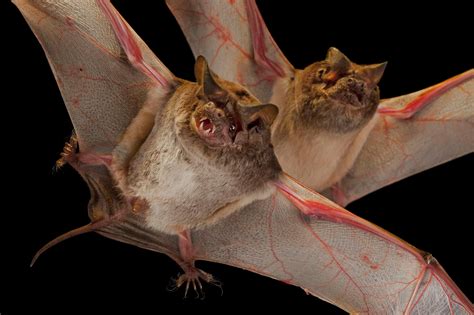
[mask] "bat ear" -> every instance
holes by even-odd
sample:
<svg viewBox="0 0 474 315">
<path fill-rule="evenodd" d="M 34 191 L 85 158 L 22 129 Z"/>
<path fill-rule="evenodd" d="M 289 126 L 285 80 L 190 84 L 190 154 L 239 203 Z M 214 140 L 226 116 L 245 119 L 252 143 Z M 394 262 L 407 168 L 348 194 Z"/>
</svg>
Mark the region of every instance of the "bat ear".
<svg viewBox="0 0 474 315">
<path fill-rule="evenodd" d="M 326 60 L 331 66 L 333 69 L 340 73 L 348 72 L 351 67 L 352 63 L 349 58 L 336 48 L 334 47 L 330 47 L 332 48 L 329 48 L 327 53 Z"/>
<path fill-rule="evenodd" d="M 358 71 L 361 76 L 365 78 L 370 82 L 374 84 L 378 84 L 378 83 L 381 79 L 387 64 L 387 62 L 382 63 L 370 65 L 361 66 L 359 70 Z"/>
<path fill-rule="evenodd" d="M 279 112 L 278 107 L 272 104 L 264 104 L 248 105 L 244 105 L 238 104 L 238 110 L 245 124 L 249 124 L 259 119 L 260 119 L 264 122 L 266 126 L 271 126 L 273 123 Z"/>
<path fill-rule="evenodd" d="M 208 99 L 219 102 L 225 102 L 228 95 L 227 91 L 222 88 L 217 81 L 218 77 L 211 71 L 206 60 L 203 56 L 198 56 L 195 65 L 194 70 L 196 79 L 198 84 L 202 87 L 201 91 Z"/>
</svg>

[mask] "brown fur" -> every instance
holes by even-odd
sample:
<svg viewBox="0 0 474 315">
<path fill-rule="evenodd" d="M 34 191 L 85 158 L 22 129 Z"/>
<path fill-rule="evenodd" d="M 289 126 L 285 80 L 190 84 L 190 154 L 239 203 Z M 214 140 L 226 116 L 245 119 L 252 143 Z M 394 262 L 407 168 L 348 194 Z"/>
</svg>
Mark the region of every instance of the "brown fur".
<svg viewBox="0 0 474 315">
<path fill-rule="evenodd" d="M 275 86 L 272 102 L 280 105 L 280 113 L 273 127 L 272 138 L 277 156 L 284 170 L 315 190 L 321 191 L 338 182 L 352 166 L 367 138 L 368 134 L 373 126 L 371 122 L 379 102 L 379 89 L 376 85 L 383 72 L 384 64 L 364 66 L 355 64 L 335 48 L 330 48 L 326 60 L 312 64 L 303 70 L 296 70 L 294 77 Z"/>
<path fill-rule="evenodd" d="M 331 67 L 326 61 L 314 63 L 303 70 L 296 73 L 295 85 L 294 89 L 295 97 L 294 110 L 292 118 L 306 128 L 313 128 L 317 130 L 323 130 L 335 133 L 346 133 L 361 129 L 374 114 L 379 102 L 379 91 L 378 86 L 364 79 L 356 72 L 345 74 L 334 83 L 330 82 L 327 83 L 320 77 L 322 72 L 328 71 Z"/>
<path fill-rule="evenodd" d="M 146 201 L 149 206 L 146 216 L 147 224 L 151 227 L 167 233 L 177 233 L 186 229 L 203 226 L 217 221 L 256 199 L 267 197 L 273 189 L 267 183 L 277 177 L 280 169 L 270 142 L 269 124 L 262 124 L 256 128 L 242 130 L 235 138 L 235 142 L 228 142 L 228 138 L 217 142 L 205 138 L 197 130 L 195 117 L 201 117 L 205 105 L 217 103 L 208 110 L 222 111 L 214 98 L 226 95 L 226 104 L 237 111 L 236 115 L 240 117 L 245 125 L 245 117 L 238 114 L 239 106 L 252 106 L 259 102 L 239 85 L 223 81 L 212 75 L 211 80 L 216 84 L 215 89 L 205 89 L 206 79 L 199 84 L 182 81 L 163 107 L 156 111 L 152 128 L 144 141 L 135 128 L 129 128 L 114 155 L 114 161 L 125 161 L 114 168 L 127 171 L 123 173 L 113 173 L 128 198 L 138 198 Z M 222 125 L 229 125 L 230 117 L 217 115 L 214 119 L 222 119 Z M 140 145 L 123 145 L 124 141 L 133 143 L 134 138 Z M 216 137 L 220 137 L 221 130 L 216 130 Z M 124 148 L 132 148 L 132 150 L 124 153 Z"/>
</svg>

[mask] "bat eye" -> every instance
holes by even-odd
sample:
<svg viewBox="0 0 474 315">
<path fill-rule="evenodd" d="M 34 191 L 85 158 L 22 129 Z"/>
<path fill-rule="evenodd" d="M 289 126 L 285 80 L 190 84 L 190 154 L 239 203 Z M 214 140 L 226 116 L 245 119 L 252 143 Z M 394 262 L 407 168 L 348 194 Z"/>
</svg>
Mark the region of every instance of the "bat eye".
<svg viewBox="0 0 474 315">
<path fill-rule="evenodd" d="M 229 131 L 231 132 L 235 132 L 237 128 L 236 127 L 233 123 L 231 126 L 230 124 Z"/>
<path fill-rule="evenodd" d="M 322 79 L 323 75 L 324 75 L 325 71 L 324 69 L 319 69 L 317 73 L 318 74 L 318 78 L 321 79 Z"/>
<path fill-rule="evenodd" d="M 329 67 L 324 67 L 320 68 L 317 72 L 317 75 L 318 79 L 322 81 L 324 76 L 325 75 L 330 71 Z"/>
</svg>

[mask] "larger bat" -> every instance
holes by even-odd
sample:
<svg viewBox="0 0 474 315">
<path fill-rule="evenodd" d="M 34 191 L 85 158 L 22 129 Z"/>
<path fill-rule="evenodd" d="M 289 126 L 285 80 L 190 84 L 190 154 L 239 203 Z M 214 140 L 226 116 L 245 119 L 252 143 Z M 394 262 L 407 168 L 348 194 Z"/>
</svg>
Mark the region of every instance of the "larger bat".
<svg viewBox="0 0 474 315">
<path fill-rule="evenodd" d="M 147 48 L 107 1 L 58 2 L 17 0 L 15 1 L 42 44 L 55 74 L 76 130 L 80 151 L 75 153 L 75 138 L 66 148 L 62 159 L 76 168 L 89 185 L 92 195 L 89 210 L 92 223 L 53 241 L 46 248 L 64 238 L 86 231 L 96 231 L 106 236 L 141 247 L 167 254 L 183 268 L 185 274 L 177 281 L 178 285 L 193 283 L 201 279 L 212 282 L 212 277 L 194 266 L 195 260 L 210 260 L 243 268 L 305 288 L 309 292 L 341 307 L 349 312 L 370 313 L 434 311 L 471 314 L 474 308 L 432 256 L 418 250 L 383 230 L 357 217 L 297 183 L 282 173 L 271 146 L 269 128 L 278 113 L 275 106 L 261 104 L 241 86 L 220 79 L 211 72 L 202 58 L 197 61 L 195 69 L 197 83 L 176 79 Z"/>
<path fill-rule="evenodd" d="M 209 59 L 213 68 L 224 78 L 241 83 L 246 86 L 263 101 L 269 101 L 279 106 L 280 114 L 273 128 L 272 142 L 283 169 L 317 191 L 324 191 L 340 204 L 344 205 L 386 185 L 473 151 L 474 141 L 474 70 L 470 70 L 435 86 L 410 94 L 382 101 L 378 107 L 378 89 L 376 85 L 382 76 L 385 64 L 362 66 L 353 63 L 336 48 L 329 49 L 326 59 L 312 64 L 301 70 L 295 69 L 288 61 L 273 40 L 259 12 L 254 0 L 222 1 L 201 1 L 167 0 L 168 5 L 180 24 L 195 55 L 203 55 Z M 330 32 L 330 28 L 323 27 L 324 32 Z M 320 31 L 315 25 L 314 32 Z"/>
</svg>

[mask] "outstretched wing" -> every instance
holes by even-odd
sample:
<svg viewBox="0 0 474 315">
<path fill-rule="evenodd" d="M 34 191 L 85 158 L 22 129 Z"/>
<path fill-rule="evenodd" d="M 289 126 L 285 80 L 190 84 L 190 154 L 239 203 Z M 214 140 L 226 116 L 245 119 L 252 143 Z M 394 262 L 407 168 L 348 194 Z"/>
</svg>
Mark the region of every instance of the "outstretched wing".
<svg viewBox="0 0 474 315">
<path fill-rule="evenodd" d="M 149 92 L 158 93 L 166 93 L 172 90 L 177 80 L 139 38 L 107 0 L 56 1 L 38 0 L 14 0 L 35 34 L 42 45 L 54 73 L 77 134 L 81 151 L 97 151 L 101 153 L 109 153 L 116 145 L 120 137 L 144 103 Z M 109 237 L 141 247 L 164 253 L 178 261 L 177 244 L 176 237 L 138 228 L 144 225 L 143 218 L 128 211 L 128 206 L 116 189 L 116 184 L 111 178 L 109 172 L 104 165 L 83 165 L 78 171 L 88 184 L 92 196 L 89 206 L 89 213 L 92 223 L 62 235 L 49 243 L 39 251 L 34 260 L 45 250 L 62 240 L 75 235 L 91 231 L 96 231 Z"/>
<path fill-rule="evenodd" d="M 81 150 L 110 150 L 143 104 L 148 92 L 152 89 L 168 90 L 173 84 L 174 77 L 133 31 L 114 9 L 107 0 L 56 1 L 36 0 L 13 0 L 18 7 L 42 45 L 56 79 L 79 139 Z"/>
<path fill-rule="evenodd" d="M 380 106 L 379 112 L 374 119 L 376 124 L 354 166 L 338 185 L 323 194 L 344 205 L 386 185 L 473 151 L 474 147 L 474 96 L 473 69 L 457 77 L 422 91 L 384 101 Z M 213 61 L 214 69 L 226 79 L 236 81 L 246 86 L 264 102 L 270 100 L 272 94 L 278 94 L 285 85 L 275 86 L 279 78 L 288 78 L 294 70 L 273 41 L 254 1 L 250 0 L 222 1 L 201 1 L 167 0 L 168 5 L 177 19 L 196 56 L 201 54 Z"/>
<path fill-rule="evenodd" d="M 364 314 L 472 314 L 474 309 L 472 305 L 432 256 L 422 252 L 387 232 L 341 208 L 335 204 L 298 184 L 283 175 L 277 184 L 278 190 L 272 197 L 254 203 L 210 229 L 194 232 L 192 236 L 197 255 L 202 259 L 232 265 L 301 287 L 306 291 L 351 313 Z"/>
<path fill-rule="evenodd" d="M 196 57 L 200 55 L 204 56 L 210 63 L 211 68 L 221 77 L 227 80 L 240 83 L 245 86 L 263 102 L 268 102 L 271 96 L 273 87 L 278 80 L 292 75 L 294 70 L 272 38 L 259 12 L 254 0 L 213 1 L 209 0 L 204 1 L 196 0 L 167 0 L 168 5 L 180 25 L 193 52 Z"/>
<path fill-rule="evenodd" d="M 406 95 L 390 99 L 384 100 L 379 107 L 376 117 L 377 122 L 353 167 L 332 193 L 334 198 L 339 204 L 344 205 L 384 186 L 466 154 L 474 152 L 474 69 L 473 69 L 430 88 Z"/>
</svg>

